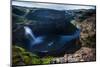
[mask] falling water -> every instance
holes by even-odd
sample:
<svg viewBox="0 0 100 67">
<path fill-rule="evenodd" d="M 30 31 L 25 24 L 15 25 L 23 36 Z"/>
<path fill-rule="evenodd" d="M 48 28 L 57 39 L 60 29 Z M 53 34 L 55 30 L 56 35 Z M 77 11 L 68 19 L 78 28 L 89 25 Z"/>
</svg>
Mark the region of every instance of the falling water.
<svg viewBox="0 0 100 67">
<path fill-rule="evenodd" d="M 33 39 L 34 41 L 36 39 L 34 34 L 33 34 L 31 29 L 27 26 L 24 26 L 25 32 L 26 35 L 30 35 Z"/>
<path fill-rule="evenodd" d="M 43 37 L 35 37 L 34 33 L 32 32 L 31 28 L 27 27 L 29 26 L 24 26 L 26 36 L 29 36 L 30 35 L 32 39 L 30 41 L 31 46 L 30 47 L 34 46 L 32 45 L 37 45 L 43 42 Z"/>
</svg>

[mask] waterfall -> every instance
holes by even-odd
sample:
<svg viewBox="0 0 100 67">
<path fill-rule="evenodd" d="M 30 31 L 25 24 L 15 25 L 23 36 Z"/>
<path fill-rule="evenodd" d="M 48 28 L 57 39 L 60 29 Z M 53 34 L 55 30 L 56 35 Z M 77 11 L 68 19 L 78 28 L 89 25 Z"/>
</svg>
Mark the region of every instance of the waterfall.
<svg viewBox="0 0 100 67">
<path fill-rule="evenodd" d="M 34 45 L 41 44 L 39 43 L 43 42 L 43 37 L 35 37 L 34 32 L 32 32 L 31 28 L 27 27 L 29 26 L 24 26 L 26 36 L 29 36 L 30 35 L 32 39 L 30 41 L 31 47 Z"/>
<path fill-rule="evenodd" d="M 33 34 L 31 29 L 27 26 L 24 26 L 25 32 L 26 35 L 30 35 L 34 41 L 36 39 L 34 34 Z"/>
</svg>

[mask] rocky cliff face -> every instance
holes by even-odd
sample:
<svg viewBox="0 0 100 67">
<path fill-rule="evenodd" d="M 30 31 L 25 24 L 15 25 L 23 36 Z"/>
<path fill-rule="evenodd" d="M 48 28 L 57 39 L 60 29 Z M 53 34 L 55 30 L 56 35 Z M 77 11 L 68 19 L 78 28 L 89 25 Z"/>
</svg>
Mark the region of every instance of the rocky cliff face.
<svg viewBox="0 0 100 67">
<path fill-rule="evenodd" d="M 52 9 L 36 8 L 38 9 L 34 8 L 33 9 L 29 8 L 21 7 L 13 6 L 12 11 L 12 20 L 13 24 L 12 22 L 13 28 L 12 26 L 13 34 L 13 42 L 19 41 L 17 42 L 22 42 L 24 38 L 24 32 L 25 34 L 24 26 L 27 26 L 31 28 L 34 33 L 34 34 L 39 35 L 65 35 L 73 33 L 76 29 L 76 27 L 72 24 L 70 22 L 72 18 L 71 17 L 69 14 L 65 13 L 65 11 L 54 10 Z"/>
<path fill-rule="evenodd" d="M 90 10 L 90 14 L 89 11 L 88 9 L 88 11 L 84 10 L 85 11 L 81 11 L 81 14 L 79 10 L 78 13 L 79 14 L 81 15 L 81 17 L 77 16 L 75 16 L 75 20 L 72 22 L 74 26 L 75 24 L 76 28 L 78 25 L 78 29 L 79 27 L 81 31 L 80 36 L 80 41 L 78 41 L 80 42 L 76 41 L 76 44 L 81 45 L 81 48 L 77 50 L 74 50 L 76 49 L 74 46 L 74 49 L 72 47 L 69 51 L 65 51 L 67 52 L 63 55 L 65 56 L 57 57 L 55 57 L 52 61 L 52 63 L 62 63 L 77 62 L 82 62 L 87 61 L 87 62 L 91 61 L 95 61 L 96 59 L 96 17 L 95 10 Z M 76 11 L 75 13 L 77 14 Z"/>
<path fill-rule="evenodd" d="M 79 25 L 81 29 L 80 37 L 81 35 L 80 41 L 81 41 L 83 46 L 94 47 L 96 47 L 96 21 L 95 14 L 92 15 L 92 16 L 86 19 L 82 22 L 78 22 Z"/>
</svg>

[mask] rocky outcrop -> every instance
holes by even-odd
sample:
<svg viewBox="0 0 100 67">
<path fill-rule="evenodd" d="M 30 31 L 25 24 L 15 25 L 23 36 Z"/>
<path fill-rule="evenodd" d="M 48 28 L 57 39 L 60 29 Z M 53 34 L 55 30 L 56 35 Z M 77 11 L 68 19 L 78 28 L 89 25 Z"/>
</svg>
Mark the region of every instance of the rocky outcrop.
<svg viewBox="0 0 100 67">
<path fill-rule="evenodd" d="M 80 40 L 83 46 L 92 47 L 94 47 L 95 49 L 96 45 L 96 19 L 94 14 L 93 16 L 92 16 L 89 18 L 88 18 L 82 22 L 79 22 L 79 25 L 81 29 L 81 34 L 80 32 L 81 37 Z"/>
<path fill-rule="evenodd" d="M 64 56 L 62 57 L 53 58 L 51 62 L 52 64 L 55 63 L 66 63 L 79 62 L 84 62 L 95 61 L 96 59 L 95 49 L 88 48 L 86 47 L 82 47 L 82 48 L 75 52 L 76 53 L 70 54 L 64 54 Z"/>
</svg>

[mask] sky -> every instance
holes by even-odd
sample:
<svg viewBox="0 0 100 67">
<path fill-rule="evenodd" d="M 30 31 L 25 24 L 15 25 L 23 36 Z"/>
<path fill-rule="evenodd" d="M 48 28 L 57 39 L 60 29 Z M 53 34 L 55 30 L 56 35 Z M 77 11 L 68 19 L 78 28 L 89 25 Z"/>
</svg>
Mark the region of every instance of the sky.
<svg viewBox="0 0 100 67">
<path fill-rule="evenodd" d="M 93 6 L 88 6 L 84 5 L 86 6 L 80 5 L 69 5 L 61 4 L 57 4 L 43 3 L 38 3 L 30 2 L 26 1 L 28 2 L 24 1 L 12 1 L 12 5 L 22 6 L 27 7 L 31 7 L 44 8 L 54 9 L 59 10 L 67 10 L 80 9 L 95 9 L 95 7 Z"/>
</svg>

